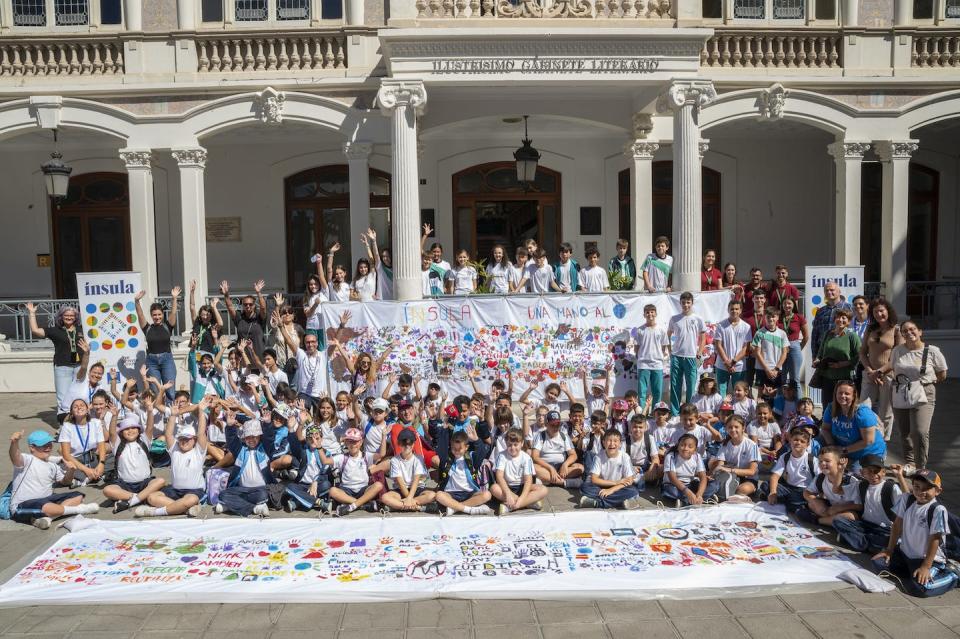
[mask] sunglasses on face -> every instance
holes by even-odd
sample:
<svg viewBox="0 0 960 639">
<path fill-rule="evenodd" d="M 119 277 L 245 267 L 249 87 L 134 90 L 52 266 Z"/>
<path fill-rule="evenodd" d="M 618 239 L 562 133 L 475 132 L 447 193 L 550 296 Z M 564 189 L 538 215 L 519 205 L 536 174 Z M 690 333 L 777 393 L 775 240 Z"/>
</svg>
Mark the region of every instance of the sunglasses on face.
<svg viewBox="0 0 960 639">
<path fill-rule="evenodd" d="M 53 447 L 53 443 L 49 443 L 41 446 L 34 446 L 34 449 L 35 448 L 42 451 L 51 451 Z"/>
</svg>

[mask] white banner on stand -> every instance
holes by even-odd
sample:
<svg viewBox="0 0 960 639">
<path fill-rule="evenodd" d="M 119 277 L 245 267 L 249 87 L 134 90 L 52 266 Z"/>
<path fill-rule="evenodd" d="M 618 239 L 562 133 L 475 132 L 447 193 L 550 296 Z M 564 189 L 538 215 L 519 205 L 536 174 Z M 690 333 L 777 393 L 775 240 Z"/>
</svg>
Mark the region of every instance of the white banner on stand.
<svg viewBox="0 0 960 639">
<path fill-rule="evenodd" d="M 121 376 L 120 383 L 124 379 L 137 377 L 137 370 L 143 362 L 146 345 L 136 311 L 134 298 L 141 286 L 141 277 L 139 272 L 103 272 L 99 273 L 76 273 L 78 298 L 84 337 L 90 348 L 90 364 L 101 362 L 108 373 L 111 368 L 116 368 Z M 104 375 L 104 385 L 108 376 Z"/>
<path fill-rule="evenodd" d="M 825 305 L 824 292 L 824 286 L 830 282 L 836 283 L 840 289 L 841 299 L 849 302 L 853 297 L 864 294 L 864 266 L 806 266 L 805 271 L 805 279 L 804 302 L 805 316 L 812 333 L 812 324 L 817 313 Z M 804 351 L 804 361 L 808 379 L 812 372 L 811 363 L 815 356 L 811 351 L 811 344 Z M 814 402 L 820 404 L 820 389 L 810 389 L 810 395 Z"/>
<path fill-rule="evenodd" d="M 470 517 L 351 517 L 347 519 L 284 519 L 257 521 L 230 519 L 133 522 L 104 521 L 62 537 L 0 588 L 0 605 L 209 602 L 375 602 L 450 597 L 462 598 L 613 599 L 689 598 L 754 592 L 772 595 L 809 588 L 811 584 L 838 584 L 837 575 L 856 566 L 842 553 L 785 517 L 782 507 L 725 504 L 721 506 L 679 510 L 605 511 L 518 515 L 506 518 Z"/>
<path fill-rule="evenodd" d="M 402 303 L 381 302 L 322 304 L 324 327 L 337 327 L 345 310 L 352 314 L 345 330 L 326 329 L 328 338 L 336 335 L 349 353 L 367 352 L 377 359 L 391 343 L 395 345 L 380 370 L 380 382 L 392 373 L 407 372 L 426 381 L 440 380 L 451 398 L 458 394 L 472 395 L 471 378 L 485 392 L 492 380 L 505 377 L 508 370 L 514 378 L 514 396 L 519 396 L 534 379 L 545 383 L 566 381 L 577 398 L 583 394 L 579 371 L 588 371 L 591 378 L 603 377 L 605 365 L 613 360 L 611 390 L 617 397 L 638 386 L 634 353 L 628 348 L 644 320 L 643 307 L 653 303 L 658 310 L 657 324 L 666 329 L 671 317 L 680 312 L 679 294 L 631 295 L 602 294 L 501 297 L 451 297 Z M 728 291 L 695 293 L 694 312 L 708 324 L 708 344 L 712 342 L 712 327 L 727 317 Z M 349 387 L 350 375 L 341 358 L 334 357 L 330 348 L 331 395 Z M 703 368 L 712 370 L 712 348 Z M 378 383 L 377 394 L 383 389 Z"/>
</svg>

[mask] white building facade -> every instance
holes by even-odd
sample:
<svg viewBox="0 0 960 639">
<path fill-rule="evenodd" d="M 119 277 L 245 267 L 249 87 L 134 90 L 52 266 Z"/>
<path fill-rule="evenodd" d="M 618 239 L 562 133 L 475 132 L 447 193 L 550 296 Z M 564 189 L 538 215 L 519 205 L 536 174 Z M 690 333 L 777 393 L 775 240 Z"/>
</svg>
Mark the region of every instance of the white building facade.
<svg viewBox="0 0 960 639">
<path fill-rule="evenodd" d="M 798 280 L 807 264 L 861 264 L 901 313 L 928 316 L 935 328 L 955 328 L 960 231 L 960 0 L 175 0 L 0 0 L 0 269 L 0 297 L 15 309 L 19 300 L 73 299 L 76 271 L 139 270 L 151 297 L 192 281 L 213 296 L 223 278 L 242 291 L 263 277 L 268 291 L 303 291 L 310 255 L 338 241 L 345 246 L 337 260 L 351 266 L 365 254 L 359 235 L 372 226 L 394 254 L 398 295 L 419 298 L 420 224 L 430 222 L 449 259 L 459 247 L 482 259 L 497 242 L 512 248 L 531 236 L 554 255 L 560 242 L 571 242 L 576 257 L 594 243 L 605 259 L 614 254 L 617 237 L 627 237 L 639 262 L 658 234 L 672 237 L 676 287 L 697 289 L 702 251 L 711 247 L 745 279 L 750 268 L 786 264 Z M 70 194 L 58 207 L 48 200 L 40 167 L 55 149 L 73 169 Z M 536 182 L 524 188 L 517 181 L 512 157 L 524 134 L 523 115 L 541 157 Z"/>
</svg>

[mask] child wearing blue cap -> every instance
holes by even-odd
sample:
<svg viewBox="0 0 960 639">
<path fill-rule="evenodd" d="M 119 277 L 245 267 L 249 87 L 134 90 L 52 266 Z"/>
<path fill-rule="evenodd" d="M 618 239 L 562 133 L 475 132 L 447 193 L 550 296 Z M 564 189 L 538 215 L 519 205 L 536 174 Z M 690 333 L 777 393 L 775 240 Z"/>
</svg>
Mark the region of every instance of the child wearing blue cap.
<svg viewBox="0 0 960 639">
<path fill-rule="evenodd" d="M 53 449 L 54 438 L 45 431 L 35 430 L 27 438 L 30 454 L 21 454 L 19 441 L 24 435 L 24 430 L 11 434 L 9 454 L 14 470 L 10 491 L 10 518 L 21 523 L 31 523 L 39 529 L 49 529 L 53 519 L 66 515 L 97 513 L 100 507 L 96 504 L 83 504 L 84 495 L 77 491 L 53 493 L 54 485 L 71 486 L 75 469 L 71 467 L 65 473 L 60 466 L 48 460 Z"/>
</svg>

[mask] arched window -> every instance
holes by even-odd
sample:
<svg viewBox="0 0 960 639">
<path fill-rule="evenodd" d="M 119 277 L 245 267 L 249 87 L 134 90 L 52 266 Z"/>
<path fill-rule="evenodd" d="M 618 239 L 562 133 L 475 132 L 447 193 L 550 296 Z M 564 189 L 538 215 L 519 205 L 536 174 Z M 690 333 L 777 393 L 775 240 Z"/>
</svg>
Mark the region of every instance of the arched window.
<svg viewBox="0 0 960 639">
<path fill-rule="evenodd" d="M 310 169 L 285 178 L 285 200 L 287 239 L 288 283 L 291 292 L 305 290 L 307 277 L 316 270 L 309 259 L 317 252 L 323 253 L 336 242 L 340 242 L 341 248 L 336 257 L 336 263 L 344 265 L 351 274 L 355 260 L 366 255 L 353 255 L 351 248 L 349 194 L 349 169 L 347 165 L 329 165 Z M 369 171 L 370 191 L 370 219 L 361 221 L 361 228 L 373 227 L 377 232 L 380 248 L 390 246 L 390 175 L 372 168 Z"/>
<path fill-rule="evenodd" d="M 721 250 L 721 173 L 703 166 L 702 171 L 702 245 L 704 249 L 713 248 L 719 254 Z M 672 231 L 673 188 L 672 181 L 672 161 L 658 161 L 652 163 L 652 176 L 653 238 L 663 235 L 673 240 Z M 633 220 L 630 189 L 629 168 L 619 173 L 619 232 L 621 238 L 630 239 Z M 631 247 L 631 253 L 634 257 L 642 259 L 647 253 L 654 249 L 650 247 Z"/>
<path fill-rule="evenodd" d="M 74 176 L 70 179 L 67 197 L 57 205 L 52 206 L 53 226 L 55 282 L 58 296 L 64 298 L 74 298 L 77 294 L 75 274 L 79 272 L 122 271 L 131 269 L 129 218 L 128 180 L 125 173 L 91 173 Z"/>
</svg>

